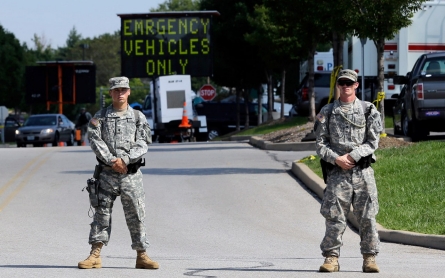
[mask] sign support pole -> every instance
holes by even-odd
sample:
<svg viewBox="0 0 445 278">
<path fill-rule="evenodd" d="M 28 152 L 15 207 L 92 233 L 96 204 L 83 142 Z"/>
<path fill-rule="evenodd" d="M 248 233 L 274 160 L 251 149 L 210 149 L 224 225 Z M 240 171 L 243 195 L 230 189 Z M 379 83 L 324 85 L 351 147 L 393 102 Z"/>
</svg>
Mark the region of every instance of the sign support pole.
<svg viewBox="0 0 445 278">
<path fill-rule="evenodd" d="M 63 101 L 62 84 L 62 68 L 60 64 L 57 65 L 58 69 L 58 98 L 59 110 L 59 114 L 63 114 Z"/>
</svg>

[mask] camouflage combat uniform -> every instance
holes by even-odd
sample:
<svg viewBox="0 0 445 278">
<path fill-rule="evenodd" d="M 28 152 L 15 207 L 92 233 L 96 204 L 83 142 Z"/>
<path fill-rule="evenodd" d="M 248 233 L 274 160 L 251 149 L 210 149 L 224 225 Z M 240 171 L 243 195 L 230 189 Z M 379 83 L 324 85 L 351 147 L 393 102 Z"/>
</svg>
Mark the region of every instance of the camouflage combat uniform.
<svg viewBox="0 0 445 278">
<path fill-rule="evenodd" d="M 376 255 L 379 251 L 379 238 L 377 230 L 375 217 L 379 209 L 376 186 L 373 169 L 370 167 L 363 169 L 357 166 L 349 170 L 344 170 L 337 165 L 328 173 L 327 184 L 320 212 L 326 218 L 326 232 L 320 246 L 323 256 L 332 256 L 339 257 L 342 244 L 342 237 L 347 225 L 347 217 L 352 203 L 354 214 L 359 224 L 361 254 L 372 254 Z M 370 113 L 366 121 L 361 101 L 356 99 L 351 110 L 342 113 L 340 101 L 336 100 L 331 104 L 324 106 L 317 116 L 316 139 L 317 154 L 326 161 L 334 165 L 337 157 L 348 153 L 356 162 L 371 154 L 375 160 L 374 152 L 378 148 L 379 138 L 382 128 L 380 114 L 372 103 L 366 102 L 367 109 L 371 106 Z M 333 105 L 332 114 L 328 116 L 331 105 Z"/>
<path fill-rule="evenodd" d="M 116 196 L 120 196 L 124 211 L 127 224 L 131 235 L 132 243 L 132 249 L 137 250 L 145 250 L 149 245 L 146 234 L 145 225 L 145 194 L 142 181 L 142 174 L 139 169 L 135 174 L 120 174 L 111 169 L 112 164 L 111 160 L 117 158 L 122 158 L 126 165 L 136 162 L 147 152 L 148 146 L 151 142 L 151 131 L 145 117 L 142 113 L 127 106 L 127 111 L 121 118 L 114 112 L 112 106 L 106 108 L 105 116 L 103 119 L 101 111 L 96 113 L 88 126 L 88 137 L 91 147 L 98 159 L 106 165 L 99 177 L 101 187 L 99 197 L 101 203 L 95 211 L 89 238 L 89 243 L 103 242 L 106 246 L 110 238 L 111 228 L 111 216 L 113 204 Z M 138 124 L 136 122 L 134 113 L 140 113 Z"/>
</svg>

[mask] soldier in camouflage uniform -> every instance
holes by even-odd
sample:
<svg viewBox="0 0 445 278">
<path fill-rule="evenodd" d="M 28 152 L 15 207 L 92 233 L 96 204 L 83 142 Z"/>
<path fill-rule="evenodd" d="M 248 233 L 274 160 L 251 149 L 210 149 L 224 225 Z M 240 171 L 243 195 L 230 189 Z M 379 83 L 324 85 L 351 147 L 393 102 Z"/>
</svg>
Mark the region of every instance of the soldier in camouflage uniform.
<svg viewBox="0 0 445 278">
<path fill-rule="evenodd" d="M 151 131 L 145 117 L 140 111 L 134 110 L 128 105 L 128 97 L 130 93 L 129 80 L 125 77 L 110 78 L 110 94 L 114 104 L 96 113 L 89 123 L 88 128 L 88 138 L 92 149 L 100 163 L 102 171 L 99 177 L 100 184 L 99 193 L 99 204 L 95 211 L 88 242 L 92 245 L 90 255 L 86 260 L 79 262 L 78 267 L 83 269 L 88 268 L 101 268 L 100 252 L 102 247 L 109 242 L 111 230 L 111 217 L 113 204 L 117 196 L 120 196 L 125 215 L 127 225 L 131 235 L 133 249 L 137 251 L 136 268 L 156 269 L 160 266 L 146 255 L 146 250 L 149 246 L 145 226 L 145 196 L 139 162 L 147 151 L 151 140 Z"/>
<path fill-rule="evenodd" d="M 330 272 L 339 271 L 340 267 L 338 261 L 342 244 L 342 237 L 347 225 L 347 217 L 352 203 L 354 214 L 359 224 L 360 244 L 360 250 L 364 259 L 362 268 L 363 272 L 380 272 L 374 258 L 379 253 L 379 238 L 376 226 L 376 216 L 379 209 L 376 184 L 373 170 L 369 163 L 376 161 L 374 153 L 378 146 L 380 134 L 382 130 L 381 117 L 374 105 L 368 102 L 363 102 L 356 98 L 355 91 L 358 86 L 356 71 L 346 69 L 341 71 L 337 80 L 337 85 L 340 91 L 340 99 L 323 107 L 317 116 L 315 129 L 317 154 L 327 163 L 327 183 L 320 211 L 326 220 L 326 232 L 320 246 L 326 262 L 320 267 L 319 272 Z M 367 165 L 362 161 L 368 161 Z"/>
</svg>

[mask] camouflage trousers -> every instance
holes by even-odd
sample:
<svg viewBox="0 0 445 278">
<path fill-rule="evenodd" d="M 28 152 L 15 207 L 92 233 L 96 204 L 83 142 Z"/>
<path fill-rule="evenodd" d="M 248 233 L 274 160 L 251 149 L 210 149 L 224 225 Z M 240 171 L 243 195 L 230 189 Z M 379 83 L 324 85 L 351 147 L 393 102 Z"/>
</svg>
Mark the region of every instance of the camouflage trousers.
<svg viewBox="0 0 445 278">
<path fill-rule="evenodd" d="M 377 189 L 375 181 L 373 169 L 370 167 L 363 169 L 356 167 L 350 170 L 344 170 L 339 167 L 335 167 L 328 175 L 327 184 L 322 203 L 320 213 L 325 217 L 326 230 L 325 235 L 320 245 L 323 256 L 340 256 L 340 248 L 343 244 L 342 239 L 343 234 L 347 226 L 347 216 L 350 211 L 351 203 L 353 207 L 353 212 L 359 224 L 360 246 L 360 250 L 362 254 L 377 254 L 379 251 L 379 238 L 376 226 L 376 221 L 375 217 L 378 213 L 379 207 L 377 195 Z"/>
<path fill-rule="evenodd" d="M 132 249 L 137 250 L 144 250 L 148 248 L 149 244 L 146 234 L 145 222 L 145 194 L 142 181 L 142 174 L 139 170 L 134 174 L 128 174 L 124 175 L 117 173 L 111 170 L 103 170 L 100 175 L 99 206 L 95 211 L 89 237 L 89 244 L 100 241 L 107 245 L 110 239 L 112 218 L 112 210 L 114 202 L 117 196 L 120 196 L 124 212 L 127 225 L 130 232 L 132 243 Z"/>
</svg>

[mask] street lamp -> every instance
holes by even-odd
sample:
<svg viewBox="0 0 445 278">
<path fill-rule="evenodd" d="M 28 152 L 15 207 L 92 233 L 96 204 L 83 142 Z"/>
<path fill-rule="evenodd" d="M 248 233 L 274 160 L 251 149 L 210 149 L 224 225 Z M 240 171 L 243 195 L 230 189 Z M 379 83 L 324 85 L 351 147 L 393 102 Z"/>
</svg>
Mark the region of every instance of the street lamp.
<svg viewBox="0 0 445 278">
<path fill-rule="evenodd" d="M 362 83 L 361 85 L 362 89 L 362 101 L 365 101 L 365 89 L 364 72 L 364 45 L 366 44 L 367 38 L 365 37 L 360 37 L 360 41 L 362 46 L 362 68 L 361 66 L 362 72 Z"/>
<path fill-rule="evenodd" d="M 84 44 L 86 43 L 80 45 L 80 46 L 83 50 L 83 60 L 85 60 L 85 49 L 88 49 L 89 48 L 89 44 Z"/>
</svg>

